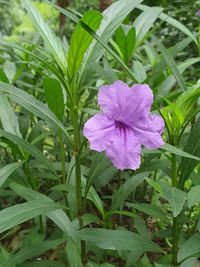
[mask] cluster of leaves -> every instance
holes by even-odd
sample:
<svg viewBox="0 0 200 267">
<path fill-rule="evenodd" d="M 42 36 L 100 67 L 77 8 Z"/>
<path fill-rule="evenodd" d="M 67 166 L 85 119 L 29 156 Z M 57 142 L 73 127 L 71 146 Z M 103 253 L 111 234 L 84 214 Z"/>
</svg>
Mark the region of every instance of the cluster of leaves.
<svg viewBox="0 0 200 267">
<path fill-rule="evenodd" d="M 34 1 L 21 0 L 21 4 L 37 33 L 21 42 L 12 42 L 5 38 L 0 40 L 1 59 L 0 78 L 0 199 L 1 206 L 0 217 L 0 266 L 16 267 L 47 266 L 53 267 L 76 266 L 106 267 L 119 266 L 144 266 L 167 267 L 172 266 L 195 267 L 200 251 L 199 245 L 200 179 L 199 171 L 200 151 L 199 133 L 200 121 L 198 117 L 199 107 L 200 83 L 184 73 L 193 66 L 198 66 L 200 60 L 198 56 L 199 44 L 195 34 L 177 20 L 165 14 L 163 8 L 144 5 L 141 0 L 118 0 L 101 14 L 95 10 L 86 11 L 83 15 L 70 9 L 64 9 L 48 1 L 37 5 L 47 5 L 63 14 L 76 25 L 70 40 L 58 38 L 35 6 Z M 164 137 L 166 144 L 162 149 L 154 151 L 143 150 L 143 161 L 139 171 L 118 172 L 104 154 L 91 152 L 82 134 L 84 122 L 98 111 L 96 95 L 100 85 L 112 83 L 118 79 L 125 80 L 128 84 L 139 83 L 148 83 L 154 92 L 155 100 L 152 111 L 163 116 L 166 126 Z M 160 30 L 160 22 L 164 22 L 182 33 L 184 38 L 166 48 L 156 33 Z M 181 61 L 179 56 L 185 55 L 185 51 L 191 44 L 195 47 L 196 55 Z M 133 20 L 131 14 L 137 9 L 139 15 Z"/>
</svg>

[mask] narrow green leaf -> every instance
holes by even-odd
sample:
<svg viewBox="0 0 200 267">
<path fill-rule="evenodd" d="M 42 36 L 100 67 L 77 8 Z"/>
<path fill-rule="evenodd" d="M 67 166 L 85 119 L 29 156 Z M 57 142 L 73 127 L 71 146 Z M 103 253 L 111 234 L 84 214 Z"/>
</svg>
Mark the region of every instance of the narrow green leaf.
<svg viewBox="0 0 200 267">
<path fill-rule="evenodd" d="M 24 140 L 17 136 L 7 132 L 1 129 L 0 130 L 0 135 L 1 135 L 11 141 L 17 145 L 21 147 L 30 154 L 38 160 L 38 162 L 39 162 L 52 170 L 53 170 L 53 167 L 50 162 L 43 154 L 43 153 L 34 146 L 25 140 Z"/>
<path fill-rule="evenodd" d="M 72 35 L 71 42 L 69 47 L 68 56 L 68 60 L 69 72 L 71 76 L 72 77 L 76 75 L 78 71 L 86 51 L 93 39 L 91 35 L 84 29 L 78 24 Z M 96 31 L 99 27 L 102 17 L 102 15 L 97 11 L 87 11 L 80 20 L 83 22 L 87 25 L 94 31 Z"/>
<path fill-rule="evenodd" d="M 46 241 L 39 242 L 35 244 L 31 244 L 21 249 L 16 253 L 10 257 L 7 263 L 8 265 L 8 267 L 12 267 L 15 264 L 20 264 L 27 260 L 32 258 L 36 256 L 38 256 L 42 254 L 48 250 L 55 248 L 59 245 L 63 243 L 66 239 L 67 238 L 63 238 L 61 239 Z"/>
<path fill-rule="evenodd" d="M 0 187 L 2 187 L 5 182 L 10 175 L 16 170 L 20 167 L 21 167 L 24 162 L 23 161 L 21 162 L 11 163 L 5 166 L 0 169 Z"/>
<path fill-rule="evenodd" d="M 69 144 L 71 144 L 71 141 L 68 133 L 65 127 L 59 120 L 53 112 L 44 104 L 40 101 L 36 99 L 31 95 L 25 92 L 24 91 L 13 86 L 12 85 L 1 82 L 0 83 L 0 91 L 5 92 L 7 92 L 9 97 L 14 101 L 39 117 L 52 124 L 58 129 L 60 129 L 64 132 L 67 137 Z"/>
<path fill-rule="evenodd" d="M 198 47 L 198 43 L 196 38 L 194 34 L 185 26 L 179 21 L 166 14 L 162 12 L 159 16 L 160 19 L 165 21 L 169 24 L 170 24 L 181 31 L 186 35 L 192 39 Z M 140 4 L 138 7 L 140 9 L 144 11 L 149 9 L 150 7 L 143 5 Z"/>
<path fill-rule="evenodd" d="M 175 60 L 174 59 L 169 52 L 159 40 L 158 38 L 154 37 L 153 38 L 153 39 L 157 45 L 159 49 L 163 55 L 164 58 L 169 68 L 171 69 L 174 76 L 180 88 L 184 91 L 188 90 L 187 89 L 187 87 L 183 78 L 183 77 L 176 66 Z"/>
<path fill-rule="evenodd" d="M 164 8 L 156 7 L 150 7 L 147 9 L 138 16 L 135 21 L 133 25 L 135 27 L 136 31 L 136 38 L 137 44 L 141 42 L 141 41 L 145 36 L 153 25 L 161 13 L 163 9 Z"/>
<path fill-rule="evenodd" d="M 99 228 L 93 229 L 91 229 L 87 228 L 89 229 L 84 229 L 76 232 L 77 237 L 78 237 L 83 240 L 93 243 L 94 245 L 103 249 L 110 250 L 119 250 L 121 251 L 126 250 L 133 251 L 137 251 L 138 248 L 141 247 L 146 251 L 162 252 L 161 251 L 161 249 L 155 244 L 151 241 L 138 234 L 128 231 L 119 230 L 97 229 Z"/>
<path fill-rule="evenodd" d="M 138 6 L 141 1 L 142 0 L 134 0 L 136 1 L 128 0 L 119 0 L 113 4 L 103 12 L 103 18 L 97 33 L 98 35 L 101 39 L 103 44 L 107 44 L 109 40 L 116 30 L 131 11 Z M 91 62 L 95 62 L 99 60 L 103 53 L 103 48 L 101 44 L 95 40 L 94 40 L 87 51 L 86 57 L 85 57 L 82 68 L 82 73 L 87 65 L 93 63 Z"/>
<path fill-rule="evenodd" d="M 124 62 L 127 64 L 132 55 L 135 45 L 136 34 L 135 29 L 134 27 L 130 26 L 127 33 L 124 32 L 126 32 L 126 28 L 124 28 L 125 26 L 124 27 L 120 27 L 116 30 L 115 35 L 115 40 L 118 46 L 119 47 L 124 59 Z M 127 25 L 126 26 L 127 28 Z"/>
<path fill-rule="evenodd" d="M 62 208 L 61 207 L 61 206 L 53 202 L 52 203 L 45 201 L 47 202 L 40 200 L 36 200 L 28 202 L 22 204 L 18 204 L 0 211 L 0 233 L 1 233 L 16 226 L 17 225 L 40 215 L 45 214 L 51 211 Z"/>
<path fill-rule="evenodd" d="M 145 213 L 154 218 L 157 218 L 161 220 L 166 221 L 167 217 L 166 218 L 166 213 L 159 207 L 155 205 L 149 204 L 143 203 L 145 204 L 128 203 L 127 202 L 127 206 L 130 207 L 131 207 Z"/>
<path fill-rule="evenodd" d="M 4 94 L 0 92 L 0 119 L 4 130 L 11 133 L 16 135 L 20 137 L 21 137 L 21 133 L 20 133 L 18 121 L 15 113 L 10 103 L 7 98 Z"/>
<path fill-rule="evenodd" d="M 60 209 L 58 210 L 52 211 L 46 214 L 61 230 L 69 236 L 73 238 L 74 242 L 75 240 L 73 237 L 75 231 L 71 222 L 68 217 L 64 212 L 64 211 Z M 11 183 L 10 184 L 10 188 L 20 196 L 28 201 L 36 200 L 40 201 L 39 200 L 51 203 L 53 202 L 52 200 L 43 194 L 40 193 L 24 186 L 13 182 Z"/>
<path fill-rule="evenodd" d="M 187 149 L 186 152 L 171 145 L 170 144 L 166 144 L 160 148 L 162 149 L 160 150 L 164 150 L 167 151 L 176 155 L 182 156 L 184 158 L 188 158 L 193 160 L 200 161 L 200 157 L 196 157 L 195 154 L 193 155 L 189 153 L 188 152 L 191 152 L 189 151 L 187 152 Z M 188 160 L 189 159 L 185 160 L 188 161 Z"/>
<path fill-rule="evenodd" d="M 134 193 L 135 189 L 136 191 L 137 186 L 139 186 L 145 179 L 146 174 L 144 173 L 140 174 L 138 174 L 133 176 L 126 180 L 124 184 L 122 184 L 118 191 L 114 193 L 112 200 L 111 210 L 116 210 L 124 205 L 124 202 L 131 193 Z"/>
<path fill-rule="evenodd" d="M 191 131 L 187 142 L 184 150 L 188 153 L 192 154 L 197 157 L 200 157 L 200 140 L 199 136 L 200 132 L 200 119 L 198 119 L 195 124 Z M 199 160 L 195 158 L 191 158 L 186 160 L 187 159 L 183 158 L 182 157 L 180 165 L 181 175 L 180 181 L 181 185 L 183 185 L 185 181 L 189 178 L 189 176 L 192 171 L 196 166 L 199 162 Z"/>
<path fill-rule="evenodd" d="M 61 121 L 63 120 L 64 110 L 64 101 L 62 89 L 60 82 L 56 79 L 50 78 L 45 77 L 44 81 L 45 97 L 48 105 L 49 107 L 52 111 Z"/>
<path fill-rule="evenodd" d="M 30 0 L 21 0 L 22 5 L 24 6 L 27 11 L 29 15 L 29 18 L 32 20 L 33 24 L 36 28 L 48 46 L 50 51 L 52 54 L 55 60 L 66 76 L 67 74 L 67 63 L 66 58 L 62 44 L 60 38 L 59 40 L 44 21 L 40 14 L 37 10 L 32 4 Z"/>
</svg>

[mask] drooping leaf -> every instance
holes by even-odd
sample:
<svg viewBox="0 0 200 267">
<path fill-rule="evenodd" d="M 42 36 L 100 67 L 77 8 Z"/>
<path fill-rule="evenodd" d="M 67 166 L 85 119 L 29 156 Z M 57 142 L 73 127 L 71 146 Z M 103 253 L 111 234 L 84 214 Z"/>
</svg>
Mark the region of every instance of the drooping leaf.
<svg viewBox="0 0 200 267">
<path fill-rule="evenodd" d="M 136 39 L 138 45 L 145 36 L 153 25 L 161 13 L 163 9 L 164 8 L 156 7 L 149 7 L 149 8 L 143 11 L 136 19 L 133 25 L 135 27 L 136 31 Z"/>
<path fill-rule="evenodd" d="M 19 128 L 18 120 L 16 115 L 10 103 L 5 95 L 1 92 L 0 93 L 0 119 L 4 130 L 11 133 L 21 137 L 21 134 Z"/>
<path fill-rule="evenodd" d="M 76 240 L 72 237 L 74 236 L 74 231 L 75 231 L 72 224 L 70 220 L 63 210 L 59 209 L 59 210 L 52 211 L 46 214 L 61 230 L 69 236 L 73 238 L 73 240 Z M 22 185 L 13 182 L 10 184 L 10 188 L 20 196 L 22 197 L 28 201 L 36 200 L 40 201 L 39 200 L 52 203 L 53 201 L 45 195 L 35 191 Z"/>
<path fill-rule="evenodd" d="M 96 228 L 97 229 L 91 229 L 87 228 L 76 232 L 77 237 L 78 237 L 83 240 L 90 242 L 94 245 L 103 249 L 116 250 L 122 250 L 137 251 L 138 247 L 142 247 L 144 251 L 149 251 L 160 252 L 161 250 L 159 247 L 147 238 L 145 238 L 139 234 L 133 233 L 129 231 L 117 230 L 100 229 Z"/>
<path fill-rule="evenodd" d="M 15 264 L 22 264 L 23 262 L 36 256 L 38 256 L 49 250 L 54 248 L 63 243 L 66 239 L 67 238 L 60 238 L 62 239 L 52 240 L 42 241 L 35 244 L 31 244 L 19 250 L 18 252 L 11 256 L 7 262 L 7 266 L 10 267 L 11 267 Z"/>
<path fill-rule="evenodd" d="M 59 119 L 56 116 L 47 106 L 40 101 L 35 98 L 31 95 L 25 92 L 24 91 L 13 86 L 2 82 L 0 82 L 0 91 L 5 92 L 7 92 L 9 97 L 14 101 L 39 117 L 52 124 L 57 128 L 63 131 L 66 136 L 69 143 L 71 145 L 71 141 L 68 133 L 66 129 Z"/>
<path fill-rule="evenodd" d="M 35 201 L 30 201 L 25 203 L 19 204 L 17 204 L 11 207 L 9 207 L 0 211 L 0 233 L 1 233 L 16 226 L 16 225 L 20 224 L 37 216 L 48 213 L 49 212 L 60 208 L 62 207 L 54 202 L 51 202 L 39 200 L 33 200 Z"/>
<path fill-rule="evenodd" d="M 169 24 L 173 26 L 181 31 L 186 35 L 192 39 L 198 47 L 198 43 L 196 38 L 194 34 L 184 25 L 179 21 L 173 18 L 167 14 L 166 14 L 162 12 L 159 16 L 160 19 L 167 22 Z M 150 7 L 149 7 L 141 4 L 137 7 L 144 11 L 150 8 Z"/>
<path fill-rule="evenodd" d="M 23 162 L 19 162 L 11 163 L 5 166 L 0 169 L 0 187 L 2 187 L 5 182 L 10 175 L 16 170 L 20 167 L 21 167 L 24 162 L 22 161 Z"/>
<path fill-rule="evenodd" d="M 65 75 L 67 75 L 67 63 L 66 58 L 62 44 L 60 40 L 55 35 L 44 21 L 40 14 L 37 10 L 32 4 L 30 0 L 21 0 L 22 5 L 24 6 L 28 13 L 30 19 L 32 20 L 33 24 L 36 28 L 48 46 L 48 47 L 54 58 L 57 63 L 62 70 Z"/>
<path fill-rule="evenodd" d="M 42 152 L 33 145 L 17 136 L 7 132 L 1 129 L 0 130 L 0 135 L 1 135 L 9 140 L 15 144 L 22 147 L 22 148 L 37 159 L 40 163 L 49 168 L 52 170 L 53 170 L 53 167 L 48 159 L 44 156 Z"/>
</svg>

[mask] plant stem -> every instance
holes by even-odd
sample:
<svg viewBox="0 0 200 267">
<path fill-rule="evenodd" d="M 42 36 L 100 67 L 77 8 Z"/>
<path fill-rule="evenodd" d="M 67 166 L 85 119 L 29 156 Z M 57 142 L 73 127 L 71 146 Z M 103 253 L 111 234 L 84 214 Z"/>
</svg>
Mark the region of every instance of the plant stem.
<svg viewBox="0 0 200 267">
<path fill-rule="evenodd" d="M 80 136 L 78 118 L 78 110 L 77 106 L 75 106 L 73 112 L 73 118 L 74 138 L 74 146 L 75 166 L 76 186 L 76 197 L 77 213 L 79 221 L 79 228 L 82 229 L 83 227 L 83 218 L 82 220 L 83 210 L 82 192 L 81 183 L 81 173 L 80 154 Z M 86 256 L 86 252 L 85 241 L 81 241 L 81 257 L 83 266 L 86 266 L 87 260 Z"/>
<path fill-rule="evenodd" d="M 173 267 L 177 267 L 178 266 L 177 257 L 178 249 L 179 233 L 177 217 L 173 217 L 173 221 L 172 236 L 172 263 Z M 174 154 L 172 154 L 172 163 L 171 167 L 172 171 L 172 185 L 173 187 L 177 187 L 178 185 L 177 172 L 176 155 Z"/>
</svg>

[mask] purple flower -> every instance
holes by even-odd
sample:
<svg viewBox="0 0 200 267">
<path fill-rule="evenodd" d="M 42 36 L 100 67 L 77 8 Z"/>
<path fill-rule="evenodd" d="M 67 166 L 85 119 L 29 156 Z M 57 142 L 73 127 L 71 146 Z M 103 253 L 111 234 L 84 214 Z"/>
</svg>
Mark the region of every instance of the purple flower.
<svg viewBox="0 0 200 267">
<path fill-rule="evenodd" d="M 196 16 L 200 17 L 200 10 L 198 10 L 198 13 L 197 11 Z"/>
<path fill-rule="evenodd" d="M 164 122 L 161 116 L 153 115 L 149 114 L 153 100 L 153 95 L 151 90 L 147 84 L 136 84 L 130 88 L 123 81 L 116 81 L 114 84 L 106 86 L 102 86 L 99 91 L 98 98 L 98 103 L 103 111 L 97 114 L 86 122 L 83 131 L 85 137 L 89 140 L 91 149 L 101 152 L 106 150 L 106 154 L 113 163 L 115 167 L 121 170 L 126 169 L 138 169 L 141 163 L 141 145 L 143 145 L 149 149 L 155 149 L 161 147 L 164 143 L 161 136 L 164 129 Z"/>
</svg>

